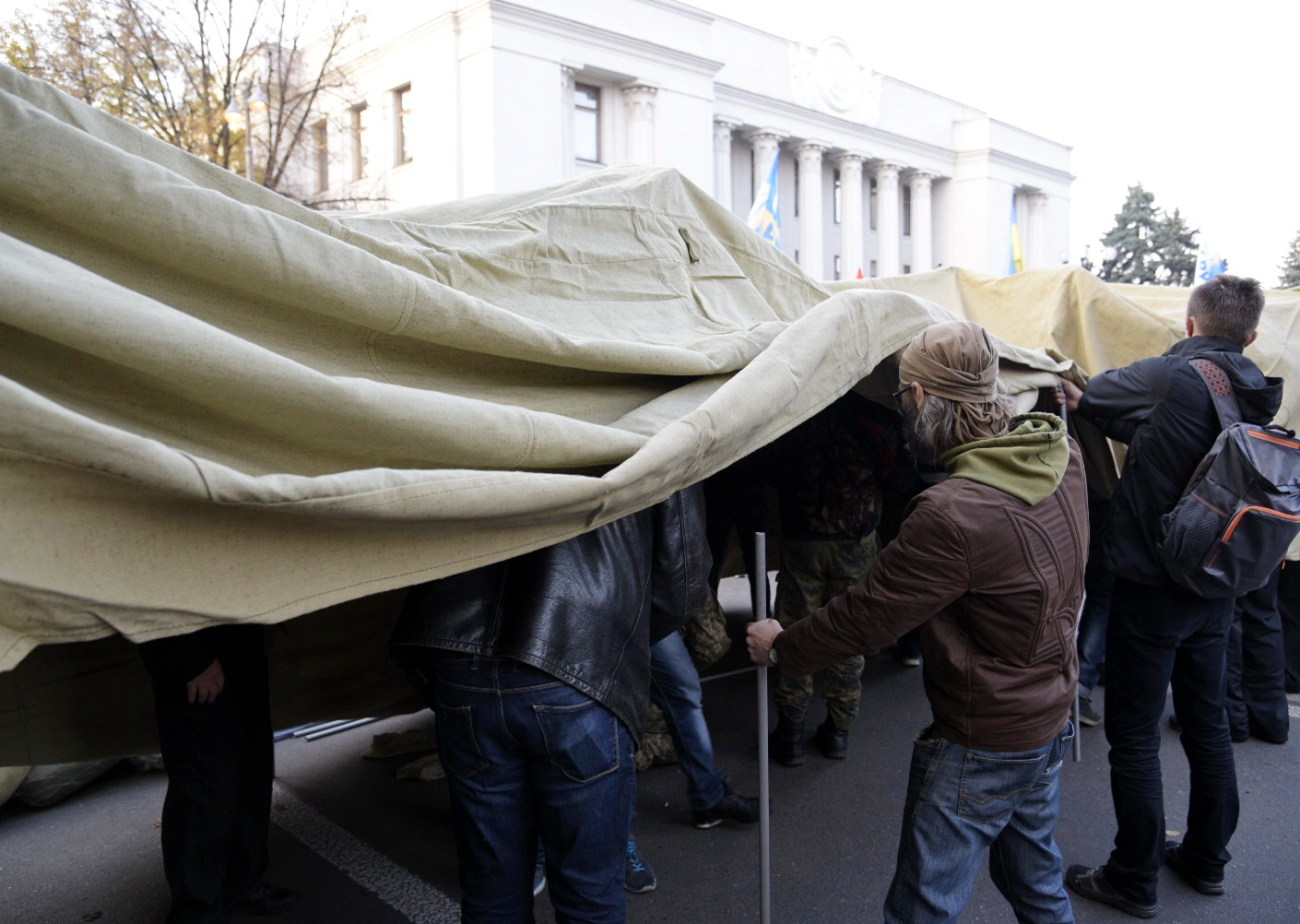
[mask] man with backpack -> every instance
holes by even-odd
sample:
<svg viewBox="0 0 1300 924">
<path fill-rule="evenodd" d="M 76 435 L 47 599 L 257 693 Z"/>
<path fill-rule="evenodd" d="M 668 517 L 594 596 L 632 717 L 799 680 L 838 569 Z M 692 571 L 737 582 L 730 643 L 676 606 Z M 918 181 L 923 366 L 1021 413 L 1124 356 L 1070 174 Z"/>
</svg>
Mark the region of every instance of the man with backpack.
<svg viewBox="0 0 1300 924">
<path fill-rule="evenodd" d="M 1256 280 L 1223 275 L 1193 289 L 1187 306 L 1186 337 L 1164 354 L 1096 375 L 1084 389 L 1064 381 L 1067 406 L 1128 447 L 1104 543 L 1109 561 L 1118 576 L 1112 593 L 1106 642 L 1105 728 L 1110 750 L 1112 796 L 1118 825 L 1114 848 L 1105 864 L 1092 869 L 1078 864 L 1067 871 L 1066 882 L 1079 895 L 1113 906 L 1135 917 L 1150 918 L 1157 912 L 1157 877 L 1162 861 L 1191 886 L 1206 895 L 1222 895 L 1228 843 L 1238 822 L 1239 800 L 1225 704 L 1226 645 L 1234 608 L 1233 597 L 1201 597 L 1172 580 L 1157 551 L 1162 539 L 1162 517 L 1171 511 L 1222 427 L 1208 383 L 1235 395 L 1243 421 L 1268 424 L 1281 404 L 1282 380 L 1267 377 L 1242 352 L 1254 339 L 1265 296 Z M 1191 768 L 1186 832 L 1181 844 L 1166 840 L 1159 748 L 1166 691 L 1172 683 L 1174 711 L 1182 726 L 1181 741 Z M 1204 380 L 1191 361 L 1200 357 L 1214 363 Z"/>
</svg>

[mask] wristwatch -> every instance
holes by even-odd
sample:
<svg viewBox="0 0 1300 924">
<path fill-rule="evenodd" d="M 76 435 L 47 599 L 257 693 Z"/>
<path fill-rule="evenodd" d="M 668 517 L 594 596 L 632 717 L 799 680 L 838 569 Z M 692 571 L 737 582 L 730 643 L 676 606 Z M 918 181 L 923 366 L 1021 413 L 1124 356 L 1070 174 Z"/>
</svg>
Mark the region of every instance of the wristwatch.
<svg viewBox="0 0 1300 924">
<path fill-rule="evenodd" d="M 773 644 L 768 650 L 767 657 L 769 664 L 774 665 L 778 665 L 778 655 Z"/>
</svg>

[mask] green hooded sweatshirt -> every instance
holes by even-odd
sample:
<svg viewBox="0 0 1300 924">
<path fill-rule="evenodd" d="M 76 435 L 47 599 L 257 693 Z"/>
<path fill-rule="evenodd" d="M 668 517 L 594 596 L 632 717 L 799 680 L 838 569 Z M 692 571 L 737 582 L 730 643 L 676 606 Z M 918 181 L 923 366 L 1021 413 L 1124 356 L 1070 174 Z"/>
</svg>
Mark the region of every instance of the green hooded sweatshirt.
<svg viewBox="0 0 1300 924">
<path fill-rule="evenodd" d="M 1004 435 L 969 443 L 953 448 L 942 455 L 941 460 L 952 477 L 969 479 L 1007 492 L 1032 506 L 1052 495 L 1064 476 L 1069 460 L 1069 450 L 1065 425 L 1062 419 L 1050 413 L 1033 413 L 1013 418 L 1011 429 Z"/>
</svg>

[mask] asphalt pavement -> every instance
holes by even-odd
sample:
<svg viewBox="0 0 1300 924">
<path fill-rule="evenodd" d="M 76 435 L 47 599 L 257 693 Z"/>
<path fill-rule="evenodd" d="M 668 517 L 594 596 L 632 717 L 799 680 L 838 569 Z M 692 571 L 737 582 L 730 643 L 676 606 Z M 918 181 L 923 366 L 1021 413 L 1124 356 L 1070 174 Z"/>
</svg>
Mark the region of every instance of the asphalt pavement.
<svg viewBox="0 0 1300 924">
<path fill-rule="evenodd" d="M 428 713 L 391 718 L 312 741 L 293 737 L 278 744 L 269 879 L 301 890 L 300 903 L 278 919 L 286 924 L 439 924 L 458 921 L 456 868 L 445 782 L 397 781 L 394 772 L 411 758 L 362 759 L 375 733 L 431 728 Z M 851 733 L 849 759 L 831 762 L 811 748 L 802 768 L 771 767 L 771 917 L 774 924 L 834 924 L 877 921 L 892 871 L 912 738 L 929 720 L 919 670 L 900 666 L 884 654 L 867 659 L 862 711 Z M 157 838 L 165 776 L 120 767 L 56 805 L 36 810 L 11 803 L 0 808 L 0 921 L 45 924 L 162 922 L 168 905 Z M 1163 871 L 1158 921 L 1168 924 L 1295 924 L 1300 921 L 1300 764 L 1297 733 L 1282 747 L 1253 740 L 1235 746 L 1243 808 L 1222 898 L 1201 895 Z M 704 831 L 693 829 L 682 776 L 666 765 L 639 775 L 638 833 L 643 854 L 657 873 L 658 889 L 627 899 L 632 924 L 725 924 L 760 920 L 759 827 L 728 824 Z M 738 641 L 726 657 L 706 673 L 705 702 L 719 764 L 742 794 L 758 793 L 756 680 Z M 1109 851 L 1114 830 L 1103 729 L 1081 729 L 1082 759 L 1064 768 L 1058 840 L 1067 863 L 1101 864 Z M 1176 838 L 1184 825 L 1188 774 L 1177 735 L 1166 728 L 1162 740 L 1167 826 Z M 963 922 L 1012 922 L 1011 911 L 985 875 L 981 877 Z M 743 636 L 747 596 L 742 581 L 728 578 L 722 590 L 732 636 Z M 1075 913 L 1080 923 L 1133 921 L 1120 912 L 1075 898 Z M 535 905 L 538 922 L 552 924 L 554 918 L 544 892 Z M 1300 712 L 1300 698 L 1291 697 L 1293 730 Z M 815 702 L 809 729 L 823 717 Z"/>
</svg>

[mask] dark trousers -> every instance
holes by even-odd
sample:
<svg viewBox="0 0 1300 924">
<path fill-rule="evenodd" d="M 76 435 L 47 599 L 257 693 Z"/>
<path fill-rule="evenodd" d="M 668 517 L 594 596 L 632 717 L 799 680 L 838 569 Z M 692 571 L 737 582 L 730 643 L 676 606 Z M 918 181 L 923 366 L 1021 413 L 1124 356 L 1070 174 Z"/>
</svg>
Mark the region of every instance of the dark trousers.
<svg viewBox="0 0 1300 924">
<path fill-rule="evenodd" d="M 1275 743 L 1284 743 L 1288 738 L 1290 722 L 1285 691 L 1285 671 L 1282 622 L 1277 603 L 1280 567 L 1265 585 L 1238 598 L 1229 638 L 1227 704 L 1230 729 L 1234 740 L 1243 740 L 1250 735 Z"/>
<path fill-rule="evenodd" d="M 1300 693 L 1300 562 L 1290 561 L 1284 563 L 1279 579 L 1277 600 L 1284 634 L 1285 690 L 1289 693 Z"/>
<path fill-rule="evenodd" d="M 214 703 L 188 704 L 185 684 L 151 668 L 160 745 L 169 781 L 163 807 L 161 836 L 164 870 L 173 900 L 167 924 L 207 924 L 230 921 L 235 903 L 261 882 L 266 865 L 273 764 L 268 672 L 260 627 L 250 627 L 245 644 L 225 647 L 220 655 L 226 684 Z"/>
<path fill-rule="evenodd" d="M 1231 857 L 1226 848 L 1238 821 L 1239 804 L 1234 761 L 1225 706 L 1227 637 L 1233 611 L 1233 600 L 1206 600 L 1178 592 L 1135 583 L 1120 578 L 1113 588 L 1106 643 L 1107 675 L 1105 690 L 1106 736 L 1110 746 L 1111 786 L 1117 825 L 1114 848 L 1106 865 L 1106 878 L 1119 893 L 1143 903 L 1155 903 L 1158 871 L 1163 861 L 1166 827 L 1159 755 L 1162 719 L 1167 689 L 1172 685 L 1175 712 L 1182 726 L 1181 742 L 1190 766 L 1190 791 L 1183 851 L 1188 867 L 1204 875 L 1217 875 Z"/>
</svg>

